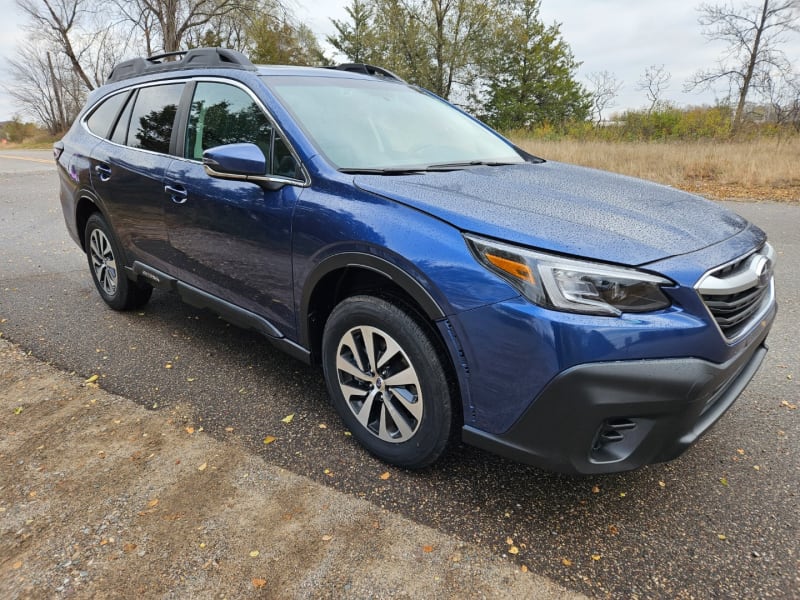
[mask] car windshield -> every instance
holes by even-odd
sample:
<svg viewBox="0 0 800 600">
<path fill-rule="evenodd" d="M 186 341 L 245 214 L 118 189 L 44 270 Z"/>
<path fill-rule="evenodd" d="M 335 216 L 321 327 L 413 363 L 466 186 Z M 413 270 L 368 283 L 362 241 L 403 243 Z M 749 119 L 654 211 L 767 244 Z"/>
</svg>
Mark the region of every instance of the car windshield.
<svg viewBox="0 0 800 600">
<path fill-rule="evenodd" d="M 390 172 L 413 170 L 456 168 L 479 164 L 512 164 L 525 162 L 512 146 L 448 104 L 419 90 L 400 83 L 374 80 L 322 77 L 265 76 L 264 80 L 282 101 L 322 153 L 340 170 Z"/>
</svg>

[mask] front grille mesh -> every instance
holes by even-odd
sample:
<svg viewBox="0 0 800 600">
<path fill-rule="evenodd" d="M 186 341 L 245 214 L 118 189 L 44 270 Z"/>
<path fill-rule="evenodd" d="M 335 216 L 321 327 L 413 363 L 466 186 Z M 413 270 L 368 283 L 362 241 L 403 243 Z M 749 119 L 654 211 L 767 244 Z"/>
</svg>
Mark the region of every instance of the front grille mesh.
<svg viewBox="0 0 800 600">
<path fill-rule="evenodd" d="M 698 286 L 701 297 L 722 332 L 729 340 L 734 339 L 746 332 L 756 317 L 760 317 L 762 311 L 772 299 L 772 279 L 771 275 L 773 252 L 769 245 L 765 245 L 762 249 L 739 260 L 719 268 L 705 276 Z M 765 257 L 768 261 L 769 277 L 764 277 L 758 270 L 759 261 L 763 262 Z"/>
</svg>

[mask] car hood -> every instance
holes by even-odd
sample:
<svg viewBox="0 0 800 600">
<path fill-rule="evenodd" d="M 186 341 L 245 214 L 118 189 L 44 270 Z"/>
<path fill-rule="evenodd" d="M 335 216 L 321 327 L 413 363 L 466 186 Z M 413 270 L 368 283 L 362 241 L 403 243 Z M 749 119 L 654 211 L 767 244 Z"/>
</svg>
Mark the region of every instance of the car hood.
<svg viewBox="0 0 800 600">
<path fill-rule="evenodd" d="M 747 227 L 746 220 L 705 199 L 668 187 L 620 175 L 554 162 L 496 167 L 476 167 L 450 172 L 429 172 L 399 176 L 357 175 L 354 183 L 363 190 L 406 204 L 443 220 L 462 230 L 550 251 L 622 264 L 639 265 L 700 249 L 729 238 Z"/>
</svg>

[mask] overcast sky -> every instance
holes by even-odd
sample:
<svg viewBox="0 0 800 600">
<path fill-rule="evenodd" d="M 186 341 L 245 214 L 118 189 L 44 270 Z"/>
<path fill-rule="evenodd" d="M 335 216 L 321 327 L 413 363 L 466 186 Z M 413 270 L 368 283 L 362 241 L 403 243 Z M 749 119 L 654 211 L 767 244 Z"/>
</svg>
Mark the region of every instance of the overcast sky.
<svg viewBox="0 0 800 600">
<path fill-rule="evenodd" d="M 683 105 L 713 103 L 716 96 L 713 92 L 684 94 L 682 90 L 684 83 L 698 68 L 715 64 L 723 47 L 709 43 L 701 36 L 696 9 L 701 0 L 541 0 L 541 16 L 545 23 L 561 22 L 563 36 L 571 47 L 576 59 L 582 62 L 578 77 L 585 83 L 586 74 L 607 70 L 625 83 L 612 110 L 644 107 L 647 103 L 645 93 L 636 90 L 636 85 L 649 65 L 663 65 L 673 78 L 663 97 Z M 23 20 L 14 0 L 0 0 L 0 121 L 9 119 L 18 111 L 4 90 L 11 83 L 3 65 L 14 53 L 15 44 L 25 35 L 20 26 Z M 319 37 L 332 33 L 331 18 L 344 19 L 348 0 L 289 0 L 298 19 L 305 21 Z M 800 34 L 786 48 L 795 65 L 800 63 Z M 728 91 L 722 88 L 716 95 L 724 96 Z M 740 5 L 743 0 L 733 0 Z"/>
</svg>

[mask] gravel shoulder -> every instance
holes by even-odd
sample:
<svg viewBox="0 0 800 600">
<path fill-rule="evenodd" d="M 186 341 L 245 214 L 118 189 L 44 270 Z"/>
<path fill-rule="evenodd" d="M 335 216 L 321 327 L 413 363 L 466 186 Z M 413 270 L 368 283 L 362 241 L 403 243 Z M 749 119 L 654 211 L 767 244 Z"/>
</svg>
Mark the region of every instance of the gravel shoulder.
<svg viewBox="0 0 800 600">
<path fill-rule="evenodd" d="M 34 359 L 5 340 L 0 340 L 0 598 L 80 597 L 119 598 L 163 597 L 398 598 L 577 598 L 582 597 L 521 568 L 518 564 L 303 477 L 270 465 L 247 451 L 232 430 L 222 442 L 207 435 L 185 405 L 152 411 Z"/>
</svg>

